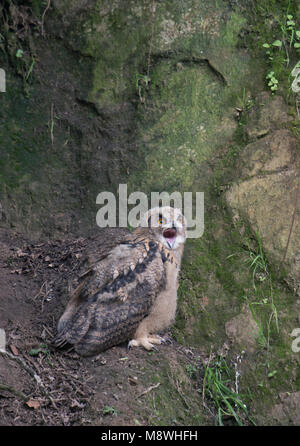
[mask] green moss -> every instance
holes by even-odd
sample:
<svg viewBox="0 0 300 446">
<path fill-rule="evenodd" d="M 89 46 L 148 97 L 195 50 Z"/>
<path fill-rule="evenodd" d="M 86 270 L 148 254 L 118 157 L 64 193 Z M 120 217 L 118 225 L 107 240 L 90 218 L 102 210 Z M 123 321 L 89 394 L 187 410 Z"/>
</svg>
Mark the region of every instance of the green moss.
<svg viewBox="0 0 300 446">
<path fill-rule="evenodd" d="M 99 110 L 110 108 L 125 101 L 135 93 L 135 84 L 136 74 L 144 70 L 147 62 L 147 54 L 151 29 L 151 5 L 144 1 L 138 6 L 133 1 L 115 7 L 109 2 L 98 1 L 93 9 L 80 15 L 69 32 L 68 39 L 73 48 L 80 52 L 83 56 L 88 56 L 94 59 L 94 66 L 92 84 L 86 100 L 94 103 Z"/>
<path fill-rule="evenodd" d="M 177 339 L 186 344 L 197 345 L 203 345 L 208 353 L 212 345 L 215 349 L 220 348 L 226 340 L 225 327 L 225 322 L 239 313 L 243 302 L 243 297 L 251 280 L 251 273 L 246 262 L 247 256 L 241 245 L 241 241 L 239 235 L 232 231 L 231 222 L 225 214 L 216 209 L 209 209 L 209 204 L 205 216 L 205 228 L 203 236 L 199 239 L 188 240 L 182 266 L 179 294 L 178 315 L 173 332 Z"/>
<path fill-rule="evenodd" d="M 201 406 L 201 397 L 198 391 L 194 388 L 194 384 L 188 375 L 186 369 L 187 362 L 179 362 L 175 355 L 173 359 L 169 358 L 168 360 L 154 353 L 147 360 L 149 367 L 147 368 L 150 374 L 145 376 L 147 387 L 150 382 L 152 386 L 158 386 L 149 395 L 145 396 L 144 406 L 145 406 L 144 412 L 147 417 L 147 424 L 155 426 L 167 426 L 182 425 L 186 426 L 201 425 L 207 424 L 209 417 L 203 410 Z"/>
</svg>

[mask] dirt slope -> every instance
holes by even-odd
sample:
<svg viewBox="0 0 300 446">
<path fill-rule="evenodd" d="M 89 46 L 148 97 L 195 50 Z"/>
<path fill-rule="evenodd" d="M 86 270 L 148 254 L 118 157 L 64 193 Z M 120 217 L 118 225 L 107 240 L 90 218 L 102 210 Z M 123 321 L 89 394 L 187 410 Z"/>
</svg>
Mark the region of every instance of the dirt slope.
<svg viewBox="0 0 300 446">
<path fill-rule="evenodd" d="M 0 355 L 0 425 L 150 425 L 154 424 L 182 425 L 212 423 L 215 417 L 207 409 L 203 412 L 200 394 L 195 390 L 199 382 L 192 381 L 186 371 L 191 365 L 203 363 L 199 351 L 180 346 L 169 335 L 167 344 L 161 346 L 158 351 L 149 353 L 141 349 L 127 351 L 127 345 L 117 346 L 95 357 L 84 359 L 71 352 L 52 351 L 49 345 L 52 337 L 55 333 L 57 321 L 63 311 L 67 298 L 67 289 L 76 283 L 76 275 L 82 266 L 87 252 L 92 257 L 95 253 L 95 248 L 107 240 L 107 236 L 51 241 L 32 244 L 17 234 L 1 229 L 0 234 L 0 328 L 5 330 L 7 355 Z"/>
</svg>

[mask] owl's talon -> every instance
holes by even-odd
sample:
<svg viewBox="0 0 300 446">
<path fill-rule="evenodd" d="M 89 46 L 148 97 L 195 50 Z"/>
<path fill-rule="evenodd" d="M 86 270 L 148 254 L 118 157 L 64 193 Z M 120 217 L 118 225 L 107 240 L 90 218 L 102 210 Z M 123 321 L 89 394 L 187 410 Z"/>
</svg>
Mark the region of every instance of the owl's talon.
<svg viewBox="0 0 300 446">
<path fill-rule="evenodd" d="M 148 340 L 152 338 L 142 337 L 144 338 L 135 339 L 131 339 L 133 340 L 129 341 L 128 346 L 127 348 L 129 349 L 133 347 L 136 347 L 141 346 L 147 350 L 157 350 L 157 348 Z"/>
<path fill-rule="evenodd" d="M 152 335 L 148 337 L 148 340 L 153 344 L 154 344 L 158 345 L 166 343 L 166 340 L 162 337 L 158 335 Z"/>
</svg>

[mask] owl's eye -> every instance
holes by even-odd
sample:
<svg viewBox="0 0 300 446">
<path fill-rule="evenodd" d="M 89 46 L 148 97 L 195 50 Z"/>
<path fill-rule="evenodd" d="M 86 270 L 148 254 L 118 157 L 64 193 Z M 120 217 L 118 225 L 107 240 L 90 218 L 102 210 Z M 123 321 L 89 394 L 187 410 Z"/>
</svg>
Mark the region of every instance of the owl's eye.
<svg viewBox="0 0 300 446">
<path fill-rule="evenodd" d="M 161 225 L 165 224 L 166 223 L 166 219 L 160 214 L 158 217 L 158 224 Z"/>
</svg>

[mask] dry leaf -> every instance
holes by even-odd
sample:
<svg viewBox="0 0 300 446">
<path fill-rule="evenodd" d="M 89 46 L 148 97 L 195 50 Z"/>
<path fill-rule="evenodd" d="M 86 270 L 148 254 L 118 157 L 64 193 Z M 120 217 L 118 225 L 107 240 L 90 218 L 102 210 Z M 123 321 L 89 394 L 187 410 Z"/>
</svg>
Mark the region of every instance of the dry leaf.
<svg viewBox="0 0 300 446">
<path fill-rule="evenodd" d="M 9 345 L 10 349 L 15 356 L 18 356 L 19 354 L 17 347 L 15 347 L 15 346 L 11 344 Z"/>
<path fill-rule="evenodd" d="M 27 401 L 26 404 L 27 406 L 31 408 L 36 409 L 40 407 L 40 404 L 38 400 L 35 400 L 31 399 Z"/>
</svg>

